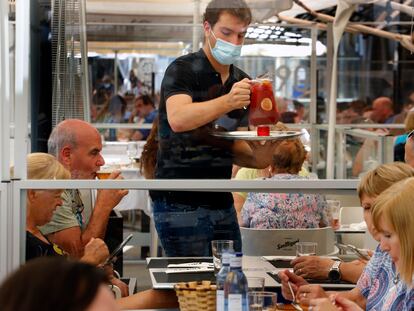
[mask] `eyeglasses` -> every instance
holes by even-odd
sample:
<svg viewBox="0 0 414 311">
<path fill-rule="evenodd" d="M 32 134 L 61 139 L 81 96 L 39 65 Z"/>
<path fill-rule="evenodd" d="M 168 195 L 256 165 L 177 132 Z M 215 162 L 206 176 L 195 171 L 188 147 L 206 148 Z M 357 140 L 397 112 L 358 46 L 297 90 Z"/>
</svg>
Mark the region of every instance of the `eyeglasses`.
<svg viewBox="0 0 414 311">
<path fill-rule="evenodd" d="M 414 130 L 413 130 L 407 135 L 407 139 L 408 139 L 412 138 L 414 134 Z"/>
</svg>

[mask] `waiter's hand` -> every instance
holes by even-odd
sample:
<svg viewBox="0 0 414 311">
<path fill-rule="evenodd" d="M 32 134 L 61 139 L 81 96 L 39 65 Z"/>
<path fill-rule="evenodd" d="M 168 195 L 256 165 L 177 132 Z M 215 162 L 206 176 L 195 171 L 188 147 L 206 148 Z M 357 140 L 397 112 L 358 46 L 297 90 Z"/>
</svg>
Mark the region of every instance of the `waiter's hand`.
<svg viewBox="0 0 414 311">
<path fill-rule="evenodd" d="M 247 141 L 247 143 L 251 149 L 253 158 L 254 158 L 254 167 L 262 169 L 267 167 L 271 164 L 274 151 L 277 145 L 276 141 Z"/>
<path fill-rule="evenodd" d="M 232 110 L 239 109 L 246 107 L 250 104 L 250 80 L 246 78 L 236 83 L 232 86 L 232 88 L 228 94 L 228 102 L 232 108 Z"/>
</svg>

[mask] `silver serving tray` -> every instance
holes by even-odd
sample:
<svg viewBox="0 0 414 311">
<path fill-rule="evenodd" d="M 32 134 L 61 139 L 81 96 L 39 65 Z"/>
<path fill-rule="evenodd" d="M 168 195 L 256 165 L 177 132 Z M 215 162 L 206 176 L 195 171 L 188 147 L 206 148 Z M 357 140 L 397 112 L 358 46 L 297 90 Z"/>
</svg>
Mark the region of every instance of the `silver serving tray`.
<svg viewBox="0 0 414 311">
<path fill-rule="evenodd" d="M 256 131 L 231 131 L 229 132 L 212 132 L 213 136 L 222 138 L 230 140 L 245 140 L 260 141 L 275 140 L 279 140 L 299 137 L 303 134 L 301 132 L 293 131 L 271 131 L 269 136 L 258 136 Z"/>
</svg>

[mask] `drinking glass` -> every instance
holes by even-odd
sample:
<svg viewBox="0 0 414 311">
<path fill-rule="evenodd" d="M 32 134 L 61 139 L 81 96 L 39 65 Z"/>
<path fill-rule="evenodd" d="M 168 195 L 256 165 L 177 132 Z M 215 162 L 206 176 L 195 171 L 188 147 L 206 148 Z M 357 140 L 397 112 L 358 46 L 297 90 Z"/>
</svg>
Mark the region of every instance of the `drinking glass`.
<svg viewBox="0 0 414 311">
<path fill-rule="evenodd" d="M 222 254 L 228 252 L 228 253 L 232 253 L 234 252 L 233 245 L 235 243 L 231 240 L 213 240 L 212 242 L 211 240 L 212 252 L 214 266 L 214 270 L 215 276 L 221 268 L 222 264 L 221 259 L 222 258 Z"/>
<path fill-rule="evenodd" d="M 315 242 L 299 242 L 297 243 L 296 244 L 296 256 L 312 256 L 316 255 L 317 243 Z"/>
<path fill-rule="evenodd" d="M 108 179 L 110 175 L 112 172 L 112 168 L 109 166 L 101 166 L 99 171 L 96 172 L 96 175 L 98 179 Z"/>
<path fill-rule="evenodd" d="M 339 200 L 327 200 L 328 208 L 327 214 L 330 222 L 331 227 L 335 230 L 339 229 L 340 225 L 339 217 L 341 205 Z"/>
<path fill-rule="evenodd" d="M 248 288 L 249 292 L 263 292 L 264 290 L 265 278 L 263 277 L 245 277 L 247 278 Z"/>
<path fill-rule="evenodd" d="M 277 310 L 277 294 L 273 292 L 266 292 L 260 291 L 258 292 L 249 292 L 248 294 L 248 298 L 249 310 L 252 311 L 272 311 Z"/>
<path fill-rule="evenodd" d="M 138 143 L 136 142 L 128 142 L 127 147 L 127 155 L 130 160 L 130 165 L 132 168 L 135 158 L 139 157 L 138 156 L 138 152 L 139 148 L 138 147 Z"/>
</svg>

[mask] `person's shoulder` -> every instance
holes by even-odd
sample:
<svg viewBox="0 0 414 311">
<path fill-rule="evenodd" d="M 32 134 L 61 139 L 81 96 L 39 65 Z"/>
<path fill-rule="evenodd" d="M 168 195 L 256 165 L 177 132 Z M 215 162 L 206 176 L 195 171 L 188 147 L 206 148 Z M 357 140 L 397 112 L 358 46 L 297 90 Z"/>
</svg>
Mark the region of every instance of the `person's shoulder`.
<svg viewBox="0 0 414 311">
<path fill-rule="evenodd" d="M 239 169 L 234 179 L 239 180 L 252 180 L 257 178 L 257 169 L 253 168 L 247 168 L 243 167 Z"/>
<path fill-rule="evenodd" d="M 169 65 L 167 69 L 171 67 L 183 65 L 190 65 L 197 61 L 201 60 L 203 57 L 204 56 L 200 53 L 202 52 L 195 52 L 184 55 L 183 55 L 177 58 Z"/>
</svg>

